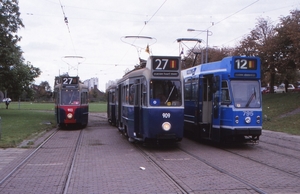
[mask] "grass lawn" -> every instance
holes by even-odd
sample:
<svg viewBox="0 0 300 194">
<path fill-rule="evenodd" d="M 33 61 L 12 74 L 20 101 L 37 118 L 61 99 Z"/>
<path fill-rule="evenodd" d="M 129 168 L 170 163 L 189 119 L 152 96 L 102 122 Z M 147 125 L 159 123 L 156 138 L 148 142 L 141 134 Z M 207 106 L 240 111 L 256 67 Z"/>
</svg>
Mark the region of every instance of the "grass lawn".
<svg viewBox="0 0 300 194">
<path fill-rule="evenodd" d="M 275 131 L 283 132 L 296 135 L 300 135 L 300 92 L 296 93 L 291 93 L 269 94 L 263 94 L 263 115 L 264 119 L 263 124 L 263 129 Z"/>
<path fill-rule="evenodd" d="M 0 125 L 0 147 L 4 148 L 11 147 L 15 147 L 19 145 L 24 139 L 30 138 L 46 130 L 52 129 L 56 127 L 56 121 L 54 115 L 54 103 L 40 103 L 20 102 L 22 103 L 15 102 L 11 102 L 7 110 L 5 103 L 0 103 L 0 118 L 1 116 Z M 89 108 L 89 112 L 106 112 L 106 103 L 90 103 Z"/>
</svg>

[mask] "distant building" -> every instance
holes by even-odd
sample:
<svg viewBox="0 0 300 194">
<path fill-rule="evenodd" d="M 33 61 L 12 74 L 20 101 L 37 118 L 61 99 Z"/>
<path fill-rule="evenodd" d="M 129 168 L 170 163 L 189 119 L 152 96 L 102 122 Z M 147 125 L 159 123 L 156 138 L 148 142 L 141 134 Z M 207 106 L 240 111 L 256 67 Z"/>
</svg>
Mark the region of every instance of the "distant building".
<svg viewBox="0 0 300 194">
<path fill-rule="evenodd" d="M 110 86 L 116 84 L 117 84 L 118 79 L 114 80 L 109 80 L 107 84 L 106 82 L 106 89 Z"/>
<path fill-rule="evenodd" d="M 98 78 L 93 78 L 86 80 L 83 82 L 85 86 L 86 85 L 89 89 L 89 96 L 90 102 L 96 102 L 100 100 L 100 101 L 104 101 L 105 100 L 105 96 L 104 92 L 100 91 L 98 88 Z"/>
<path fill-rule="evenodd" d="M 91 78 L 87 80 L 86 80 L 83 82 L 85 86 L 86 85 L 89 89 L 90 90 L 91 90 L 95 88 L 98 88 L 99 83 L 98 78 Z"/>
</svg>

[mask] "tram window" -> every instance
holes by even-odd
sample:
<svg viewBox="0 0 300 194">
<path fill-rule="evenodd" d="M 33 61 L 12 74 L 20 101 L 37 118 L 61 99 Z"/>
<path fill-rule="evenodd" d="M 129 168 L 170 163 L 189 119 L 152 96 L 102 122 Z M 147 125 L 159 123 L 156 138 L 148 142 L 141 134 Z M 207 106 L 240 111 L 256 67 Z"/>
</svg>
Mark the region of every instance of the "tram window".
<svg viewBox="0 0 300 194">
<path fill-rule="evenodd" d="M 115 92 L 111 92 L 111 102 L 114 103 L 115 103 Z"/>
<path fill-rule="evenodd" d="M 229 93 L 228 85 L 227 81 L 222 81 L 222 90 L 221 103 L 228 104 L 226 103 L 230 102 L 230 98 Z"/>
<path fill-rule="evenodd" d="M 82 92 L 81 95 L 81 104 L 87 104 L 88 102 L 88 96 L 87 92 Z"/>
<path fill-rule="evenodd" d="M 153 106 L 181 106 L 182 102 L 181 95 L 182 94 L 180 81 L 176 80 L 152 80 L 150 84 L 150 104 Z"/>
<path fill-rule="evenodd" d="M 191 96 L 193 101 L 196 101 L 198 96 L 197 94 L 198 92 L 198 79 L 196 78 L 195 77 L 192 81 L 192 96 Z"/>
<path fill-rule="evenodd" d="M 126 101 L 126 96 L 127 98 L 126 93 L 126 86 L 123 86 L 122 91 L 122 101 L 125 105 Z"/>
<path fill-rule="evenodd" d="M 132 83 L 129 88 L 130 88 L 128 92 L 128 102 L 131 106 L 132 105 L 134 104 L 134 86 Z"/>
<path fill-rule="evenodd" d="M 62 90 L 61 93 L 61 98 L 62 102 L 61 103 L 65 105 L 72 105 L 79 104 L 79 92 L 78 90 L 74 90 L 70 89 L 72 90 Z"/>
<path fill-rule="evenodd" d="M 185 85 L 184 90 L 184 96 L 185 100 L 191 100 L 192 94 L 192 90 L 191 79 L 189 78 L 184 80 L 185 84 L 184 87 Z"/>
<path fill-rule="evenodd" d="M 144 81 L 142 87 L 142 101 L 144 102 L 142 102 L 144 106 L 147 106 L 147 85 L 146 81 Z"/>
<path fill-rule="evenodd" d="M 53 100 L 54 98 L 54 102 L 56 105 L 59 101 L 59 96 L 57 91 L 54 91 Z"/>
<path fill-rule="evenodd" d="M 255 80 L 233 80 L 235 81 L 231 81 L 231 83 L 233 98 L 235 105 L 238 108 L 256 108 L 261 107 L 261 103 L 260 105 L 261 99 L 261 93 L 259 90 L 259 82 Z"/>
</svg>

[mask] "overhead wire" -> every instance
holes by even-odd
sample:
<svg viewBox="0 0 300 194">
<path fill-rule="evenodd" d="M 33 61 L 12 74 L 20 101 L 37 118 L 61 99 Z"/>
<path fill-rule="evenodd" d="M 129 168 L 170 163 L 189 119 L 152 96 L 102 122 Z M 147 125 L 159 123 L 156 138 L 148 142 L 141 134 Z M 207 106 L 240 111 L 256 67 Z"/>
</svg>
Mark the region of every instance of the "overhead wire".
<svg viewBox="0 0 300 194">
<path fill-rule="evenodd" d="M 75 56 L 73 57 L 77 59 L 77 53 L 75 47 L 73 39 L 71 33 L 69 26 L 68 18 L 67 17 L 64 10 L 63 6 L 61 2 L 61 0 L 59 0 L 59 3 L 64 17 L 64 21 L 67 27 L 71 41 L 73 49 Z M 78 73 L 78 69 L 79 61 L 77 60 L 77 67 L 73 67 L 75 66 L 71 65 L 68 63 L 67 64 L 75 69 L 77 69 L 77 75 Z"/>
<path fill-rule="evenodd" d="M 142 28 L 138 34 L 139 37 L 146 26 L 152 19 L 159 11 L 167 1 L 168 0 L 165 0 L 158 8 L 151 16 L 147 21 L 144 21 L 144 24 Z M 124 55 L 121 60 L 126 56 L 129 51 L 127 50 L 125 54 Z M 138 39 L 134 39 L 132 43 L 130 44 L 134 45 L 136 40 Z"/>
<path fill-rule="evenodd" d="M 208 34 L 208 30 L 213 27 L 217 25 L 226 20 L 242 11 L 258 2 L 260 0 L 257 0 L 253 2 L 239 10 L 231 14 L 220 20 L 216 22 L 211 22 L 211 26 L 207 27 L 206 30 L 204 30 L 200 32 L 196 35 L 194 36 L 196 37 L 200 35 L 201 34 L 206 31 Z"/>
<path fill-rule="evenodd" d="M 212 26 L 208 27 L 207 29 L 208 29 L 216 25 L 217 25 L 227 19 L 233 16 L 247 8 L 253 5 L 259 1 L 260 0 L 256 0 L 256 1 L 246 6 L 230 15 L 226 17 L 215 23 L 213 22 Z"/>
</svg>

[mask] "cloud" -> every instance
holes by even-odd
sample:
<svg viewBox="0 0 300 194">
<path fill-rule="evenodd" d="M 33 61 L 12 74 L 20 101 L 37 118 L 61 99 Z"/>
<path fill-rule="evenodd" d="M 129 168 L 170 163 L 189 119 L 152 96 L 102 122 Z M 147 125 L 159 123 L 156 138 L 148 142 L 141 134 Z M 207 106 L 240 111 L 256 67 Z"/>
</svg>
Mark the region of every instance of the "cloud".
<svg viewBox="0 0 300 194">
<path fill-rule="evenodd" d="M 71 74 L 77 74 L 84 80 L 93 77 L 99 77 L 99 88 L 105 91 L 105 84 L 110 80 L 121 78 L 127 68 L 132 69 L 138 62 L 139 53 L 145 55 L 142 50 L 139 51 L 134 47 L 121 41 L 121 37 L 128 35 L 142 35 L 156 38 L 157 42 L 149 47 L 154 55 L 179 55 L 179 46 L 175 39 L 193 37 L 203 39 L 202 44 L 206 44 L 206 33 L 194 32 L 187 32 L 188 28 L 203 30 L 209 29 L 213 34 L 208 41 L 209 46 L 233 46 L 246 34 L 255 27 L 256 19 L 260 17 L 270 17 L 276 21 L 281 15 L 288 15 L 290 10 L 299 8 L 300 2 L 293 0 L 280 1 L 276 0 L 243 0 L 230 0 L 226 1 L 214 0 L 209 1 L 199 0 L 188 0 L 184 1 L 176 0 L 160 0 L 144 1 L 138 0 L 114 1 L 91 0 L 87 1 L 73 0 L 27 0 L 19 2 L 21 17 L 25 26 L 19 33 L 22 37 L 20 45 L 24 53 L 25 60 L 29 61 L 35 66 L 40 68 L 43 72 L 36 82 L 48 80 L 51 85 L 55 76 L 62 72 L 71 70 L 70 65 L 74 67 L 78 66 L 78 70 L 72 70 Z M 81 56 L 85 59 L 82 63 L 76 60 L 67 63 L 63 60 L 64 56 Z M 140 43 L 139 47 L 146 47 L 147 43 Z M 68 24 L 64 21 L 67 16 Z"/>
</svg>

